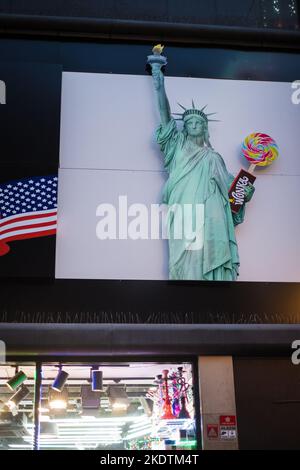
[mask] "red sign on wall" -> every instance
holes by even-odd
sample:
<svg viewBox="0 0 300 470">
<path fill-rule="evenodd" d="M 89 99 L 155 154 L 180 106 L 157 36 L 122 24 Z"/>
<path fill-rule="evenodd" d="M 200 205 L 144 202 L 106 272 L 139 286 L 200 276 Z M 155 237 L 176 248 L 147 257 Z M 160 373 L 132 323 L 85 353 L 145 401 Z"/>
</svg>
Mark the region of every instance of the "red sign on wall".
<svg viewBox="0 0 300 470">
<path fill-rule="evenodd" d="M 225 439 L 233 440 L 237 439 L 236 419 L 236 415 L 221 415 L 219 419 L 220 419 L 220 437 L 222 440 Z"/>
<path fill-rule="evenodd" d="M 236 416 L 234 415 L 221 415 L 220 418 L 220 425 L 223 426 L 236 426 Z"/>
<path fill-rule="evenodd" d="M 217 424 L 207 424 L 207 435 L 208 439 L 218 439 L 219 435 L 219 428 Z"/>
</svg>

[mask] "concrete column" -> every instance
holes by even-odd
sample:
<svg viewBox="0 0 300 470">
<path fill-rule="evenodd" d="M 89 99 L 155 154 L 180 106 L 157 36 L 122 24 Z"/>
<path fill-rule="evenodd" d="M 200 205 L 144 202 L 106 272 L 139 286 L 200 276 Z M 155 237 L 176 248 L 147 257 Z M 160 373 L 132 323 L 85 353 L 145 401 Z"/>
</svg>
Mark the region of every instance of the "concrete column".
<svg viewBox="0 0 300 470">
<path fill-rule="evenodd" d="M 236 412 L 233 364 L 231 356 L 203 356 L 198 358 L 199 385 L 200 395 L 201 418 L 202 432 L 202 444 L 204 450 L 238 450 L 238 440 L 236 424 L 234 426 L 234 421 L 236 422 Z"/>
</svg>

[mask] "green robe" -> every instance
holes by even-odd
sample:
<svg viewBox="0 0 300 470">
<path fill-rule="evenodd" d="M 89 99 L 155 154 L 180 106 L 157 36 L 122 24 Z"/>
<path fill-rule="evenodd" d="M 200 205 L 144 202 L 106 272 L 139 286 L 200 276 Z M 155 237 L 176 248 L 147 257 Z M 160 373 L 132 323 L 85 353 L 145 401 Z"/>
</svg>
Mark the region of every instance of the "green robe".
<svg viewBox="0 0 300 470">
<path fill-rule="evenodd" d="M 234 177 L 229 174 L 222 158 L 218 153 L 207 147 L 200 147 L 189 140 L 184 132 L 178 131 L 175 120 L 171 119 L 167 126 L 160 125 L 156 133 L 156 138 L 164 155 L 165 167 L 169 174 L 163 193 L 163 202 L 169 206 L 176 204 L 204 204 L 203 247 L 197 250 L 187 250 L 187 239 L 174 239 L 174 218 L 170 217 L 168 222 L 169 238 L 169 278 L 173 280 L 237 280 L 239 264 L 238 248 L 234 228 L 236 224 L 243 222 L 245 209 L 244 205 L 236 216 L 231 211 L 228 195 L 228 191 Z"/>
</svg>

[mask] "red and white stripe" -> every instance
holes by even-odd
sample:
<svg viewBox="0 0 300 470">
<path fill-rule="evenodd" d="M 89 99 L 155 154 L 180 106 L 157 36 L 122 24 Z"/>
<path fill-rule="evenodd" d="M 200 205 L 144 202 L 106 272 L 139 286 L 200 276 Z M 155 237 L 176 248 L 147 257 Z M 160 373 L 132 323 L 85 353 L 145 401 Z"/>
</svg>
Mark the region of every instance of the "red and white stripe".
<svg viewBox="0 0 300 470">
<path fill-rule="evenodd" d="M 19 214 L 7 217 L 4 219 L 0 220 L 0 256 L 5 254 L 9 251 L 9 247 L 5 244 L 10 241 L 53 235 L 56 233 L 57 221 L 57 209 L 48 209 L 50 210 L 36 211 L 24 214 Z"/>
</svg>

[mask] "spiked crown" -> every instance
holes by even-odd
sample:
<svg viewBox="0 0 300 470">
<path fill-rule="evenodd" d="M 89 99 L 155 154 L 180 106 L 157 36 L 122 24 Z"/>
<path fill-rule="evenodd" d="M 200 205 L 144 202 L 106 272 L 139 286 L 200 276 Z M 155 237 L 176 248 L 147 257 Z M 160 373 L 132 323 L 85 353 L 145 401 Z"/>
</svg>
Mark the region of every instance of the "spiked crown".
<svg viewBox="0 0 300 470">
<path fill-rule="evenodd" d="M 177 104 L 185 111 L 182 113 L 171 113 L 173 114 L 181 117 L 174 119 L 179 120 L 187 121 L 191 116 L 195 116 L 200 117 L 205 120 L 206 123 L 213 121 L 218 122 L 218 120 L 210 119 L 207 118 L 217 113 L 213 113 L 205 114 L 204 109 L 208 106 L 206 105 L 201 109 L 200 110 L 195 108 L 194 102 L 192 99 L 192 108 L 188 109 L 183 106 L 179 103 Z"/>
</svg>

